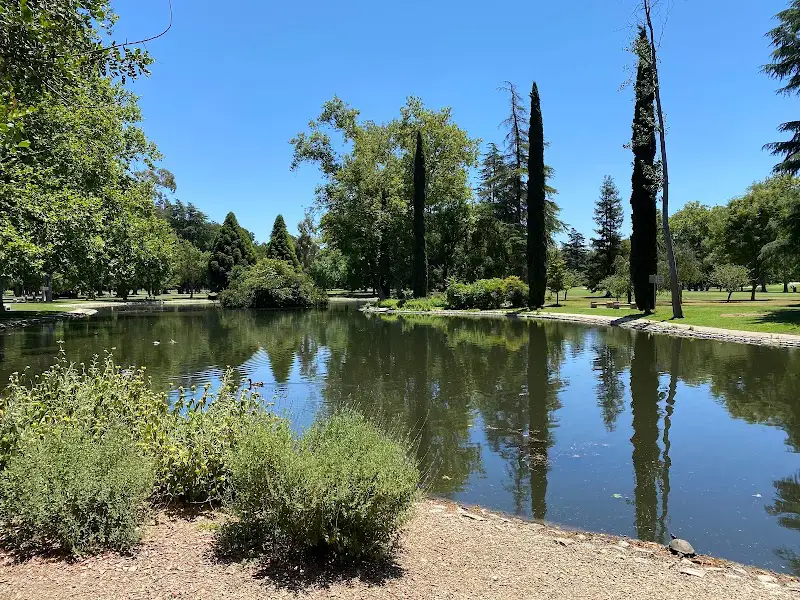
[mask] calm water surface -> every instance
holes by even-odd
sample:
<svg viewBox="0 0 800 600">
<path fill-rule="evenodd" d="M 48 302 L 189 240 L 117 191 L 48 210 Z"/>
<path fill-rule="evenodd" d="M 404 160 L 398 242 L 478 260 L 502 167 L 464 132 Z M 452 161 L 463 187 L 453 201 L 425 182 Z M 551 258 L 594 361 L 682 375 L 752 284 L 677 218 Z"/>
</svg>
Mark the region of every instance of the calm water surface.
<svg viewBox="0 0 800 600">
<path fill-rule="evenodd" d="M 118 363 L 146 366 L 156 386 L 166 389 L 217 380 L 226 366 L 265 385 L 264 392 L 301 429 L 319 412 L 352 405 L 407 429 L 419 440 L 419 453 L 434 492 L 456 500 L 581 528 L 664 542 L 671 532 L 690 540 L 698 551 L 800 575 L 800 351 L 653 336 L 626 330 L 510 320 L 364 316 L 352 305 L 338 305 L 327 311 L 250 313 L 205 309 L 110 313 L 79 321 L 44 325 L 0 334 L 0 378 L 28 366 L 36 373 L 53 363 L 61 339 L 68 358 L 79 363 L 112 348 Z"/>
</svg>

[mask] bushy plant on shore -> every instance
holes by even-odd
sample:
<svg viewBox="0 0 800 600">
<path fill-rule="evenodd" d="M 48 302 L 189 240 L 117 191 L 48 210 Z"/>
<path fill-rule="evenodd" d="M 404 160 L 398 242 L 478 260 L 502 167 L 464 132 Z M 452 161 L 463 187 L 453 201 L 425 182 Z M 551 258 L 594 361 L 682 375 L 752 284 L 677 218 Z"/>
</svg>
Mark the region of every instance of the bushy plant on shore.
<svg viewBox="0 0 800 600">
<path fill-rule="evenodd" d="M 418 494 L 419 472 L 407 449 L 356 412 L 344 411 L 316 424 L 297 440 L 283 423 L 257 428 L 232 452 L 231 467 L 232 496 L 228 509 L 236 519 L 225 528 L 221 537 L 229 549 L 248 552 L 321 550 L 330 552 L 342 561 L 377 555 L 391 548 L 401 526 L 409 516 L 411 507 Z"/>
<path fill-rule="evenodd" d="M 141 455 L 128 435 L 119 431 L 109 431 L 97 438 L 74 426 L 52 426 L 36 435 L 24 435 L 16 452 L 9 457 L 0 476 L 0 538 L 5 546 L 24 553 L 57 550 L 78 555 L 103 549 L 127 550 L 139 540 L 142 520 L 147 510 L 147 501 L 153 489 L 154 473 L 152 460 Z"/>
<path fill-rule="evenodd" d="M 229 287 L 221 293 L 219 299 L 222 306 L 228 308 L 308 308 L 327 304 L 327 295 L 315 285 L 310 276 L 303 272 L 294 268 L 288 261 L 273 259 L 262 259 L 252 266 L 234 270 L 231 275 Z"/>
<path fill-rule="evenodd" d="M 215 393 L 210 393 L 208 385 L 199 394 L 194 390 L 180 390 L 177 400 L 171 404 L 167 395 L 153 391 L 144 369 L 123 369 L 109 356 L 86 365 L 69 364 L 62 353 L 56 365 L 30 381 L 18 374 L 13 375 L 4 394 L 0 396 L 0 470 L 17 451 L 23 436 L 45 436 L 65 426 L 76 427 L 94 439 L 101 439 L 108 431 L 116 429 L 127 431 L 139 452 L 153 461 L 156 476 L 155 497 L 163 501 L 221 501 L 227 482 L 226 454 L 239 438 L 240 432 L 249 420 L 275 418 L 265 410 L 258 394 L 238 387 L 230 370 L 224 375 Z"/>
<path fill-rule="evenodd" d="M 528 287 L 517 277 L 509 277 L 505 279 L 498 278 L 481 280 L 467 284 L 455 282 L 450 283 L 446 291 L 446 307 L 453 309 L 478 309 L 483 310 L 498 309 L 505 306 L 516 307 L 523 307 L 527 301 Z"/>
</svg>

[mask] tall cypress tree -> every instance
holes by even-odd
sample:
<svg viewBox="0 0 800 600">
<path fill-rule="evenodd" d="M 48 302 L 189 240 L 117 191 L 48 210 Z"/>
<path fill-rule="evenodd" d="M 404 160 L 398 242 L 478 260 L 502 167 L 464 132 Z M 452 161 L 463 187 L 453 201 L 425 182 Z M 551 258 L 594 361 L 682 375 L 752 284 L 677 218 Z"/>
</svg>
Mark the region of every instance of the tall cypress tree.
<svg viewBox="0 0 800 600">
<path fill-rule="evenodd" d="M 546 176 L 544 158 L 544 141 L 543 124 L 539 92 L 534 80 L 530 96 L 531 104 L 530 115 L 528 170 L 528 187 L 527 252 L 529 295 L 529 304 L 531 308 L 544 306 L 547 279 L 547 247 L 548 239 L 545 222 L 546 204 Z"/>
<path fill-rule="evenodd" d="M 632 129 L 632 150 L 634 155 L 631 192 L 632 224 L 630 265 L 631 279 L 637 306 L 641 311 L 650 312 L 655 309 L 652 285 L 649 281 L 649 274 L 657 274 L 657 242 L 658 238 L 657 225 L 656 198 L 658 184 L 655 165 L 656 143 L 655 114 L 654 110 L 655 90 L 648 40 L 645 28 L 640 25 L 639 34 L 634 46 L 638 59 L 638 65 L 635 89 L 635 110 Z"/>
<path fill-rule="evenodd" d="M 300 269 L 300 264 L 296 254 L 293 241 L 290 236 L 283 217 L 279 214 L 275 219 L 269 243 L 268 243 L 266 256 L 267 258 L 286 261 L 296 269 Z"/>
<path fill-rule="evenodd" d="M 414 168 L 413 179 L 414 183 L 413 196 L 413 230 L 414 236 L 412 274 L 414 297 L 419 298 L 427 296 L 428 287 L 425 230 L 426 178 L 425 169 L 425 162 L 421 131 L 418 131 L 414 161 Z"/>
</svg>

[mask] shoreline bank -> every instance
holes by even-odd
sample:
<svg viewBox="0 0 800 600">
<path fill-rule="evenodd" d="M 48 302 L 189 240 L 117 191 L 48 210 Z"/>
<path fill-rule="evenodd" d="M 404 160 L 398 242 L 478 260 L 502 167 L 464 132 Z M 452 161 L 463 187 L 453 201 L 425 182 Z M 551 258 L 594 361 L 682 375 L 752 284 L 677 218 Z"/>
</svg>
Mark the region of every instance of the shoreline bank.
<svg viewBox="0 0 800 600">
<path fill-rule="evenodd" d="M 215 301 L 197 298 L 198 299 L 180 299 L 145 301 L 118 301 L 108 300 L 86 301 L 76 305 L 64 304 L 65 311 L 43 311 L 33 315 L 29 314 L 23 317 L 13 318 L 14 311 L 6 313 L 6 318 L 0 320 L 0 332 L 64 320 L 84 318 L 98 313 L 99 309 L 110 308 L 147 308 L 166 305 L 171 306 L 213 306 L 219 304 Z M 35 309 L 24 312 L 36 313 Z"/>
<path fill-rule="evenodd" d="M 531 600 L 593 598 L 628 598 L 632 600 L 675 598 L 690 600 L 729 598 L 734 600 L 799 597 L 800 583 L 797 578 L 706 556 L 682 560 L 659 545 L 610 535 L 566 530 L 555 526 L 530 522 L 474 507 L 465 509 L 450 501 L 427 498 L 416 505 L 413 516 L 401 535 L 399 550 L 391 562 L 341 569 L 298 560 L 288 564 L 265 561 L 226 561 L 214 555 L 214 531 L 224 517 L 210 512 L 190 519 L 159 513 L 153 523 L 147 526 L 142 544 L 129 555 L 110 553 L 69 562 L 50 558 L 36 558 L 21 562 L 0 552 L 0 596 L 13 598 L 138 599 L 151 598 L 240 599 L 300 597 L 305 598 L 472 598 L 479 599 L 526 598 Z"/>
<path fill-rule="evenodd" d="M 800 348 L 800 335 L 756 332 L 671 323 L 656 322 L 636 316 L 614 316 L 548 312 L 525 312 L 496 310 L 478 311 L 456 310 L 408 311 L 382 308 L 368 307 L 362 310 L 368 314 L 412 315 L 450 317 L 516 318 L 577 323 L 593 326 L 617 327 L 650 333 L 679 337 L 785 348 Z"/>
</svg>

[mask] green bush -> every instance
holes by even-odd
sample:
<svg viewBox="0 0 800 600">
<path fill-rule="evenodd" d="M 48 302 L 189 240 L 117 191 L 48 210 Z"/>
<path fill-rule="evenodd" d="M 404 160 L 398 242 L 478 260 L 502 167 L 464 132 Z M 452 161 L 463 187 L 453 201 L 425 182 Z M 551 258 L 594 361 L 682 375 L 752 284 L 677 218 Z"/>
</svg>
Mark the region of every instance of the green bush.
<svg viewBox="0 0 800 600">
<path fill-rule="evenodd" d="M 430 296 L 430 297 L 406 300 L 402 306 L 402 310 L 413 311 L 429 311 L 444 308 L 445 304 L 445 300 L 438 296 Z"/>
<path fill-rule="evenodd" d="M 388 298 L 383 300 L 379 300 L 377 304 L 378 308 L 386 308 L 390 309 L 395 310 L 403 306 L 404 301 L 399 299 L 393 298 Z"/>
<path fill-rule="evenodd" d="M 518 277 L 509 277 L 505 279 L 498 278 L 479 280 L 470 284 L 466 284 L 455 282 L 450 283 L 446 291 L 445 302 L 447 307 L 453 309 L 478 309 L 483 310 L 498 309 L 504 306 L 520 307 L 526 305 L 528 288 Z"/>
<path fill-rule="evenodd" d="M 254 265 L 244 269 L 237 270 L 232 273 L 228 289 L 221 292 L 219 299 L 222 306 L 228 308 L 307 308 L 327 304 L 327 295 L 315 285 L 311 277 L 301 271 L 297 271 L 288 262 L 272 259 L 262 259 Z"/>
<path fill-rule="evenodd" d="M 194 501 L 221 500 L 227 486 L 228 470 L 225 456 L 240 438 L 242 429 L 252 420 L 275 419 L 261 404 L 259 394 L 239 389 L 231 372 L 225 374 L 216 393 L 211 394 L 207 385 L 199 395 L 193 390 L 180 390 L 178 400 L 171 405 L 167 395 L 152 391 L 144 370 L 122 370 L 109 355 L 103 362 L 96 361 L 87 366 L 69 364 L 62 353 L 58 363 L 27 384 L 21 375 L 13 375 L 4 394 L 0 395 L 0 470 L 17 451 L 23 436 L 40 435 L 69 423 L 100 439 L 110 430 L 119 429 L 127 431 L 141 452 L 153 460 L 156 473 L 156 494 L 161 499 Z"/>
<path fill-rule="evenodd" d="M 25 438 L 16 453 L 10 456 L 0 479 L 0 524 L 4 545 L 23 552 L 57 549 L 74 554 L 81 554 L 107 549 L 126 550 L 139 540 L 141 524 L 146 511 L 146 501 L 152 492 L 154 477 L 152 462 L 142 457 L 127 436 L 113 431 L 97 440 L 74 426 L 50 429 L 43 438 L 33 435 Z"/>
<path fill-rule="evenodd" d="M 404 447 L 381 432 L 361 416 L 352 412 L 343 412 L 315 425 L 299 440 L 295 440 L 284 423 L 258 427 L 232 452 L 231 465 L 232 498 L 228 508 L 236 519 L 222 530 L 222 543 L 232 550 L 258 552 L 266 549 L 292 551 L 322 550 L 330 552 L 339 559 L 348 560 L 380 554 L 391 547 L 418 494 L 419 471 Z"/>
<path fill-rule="evenodd" d="M 529 290 L 528 286 L 518 277 L 514 276 L 509 276 L 504 281 L 504 294 L 506 302 L 513 308 L 521 308 L 527 306 Z"/>
</svg>

